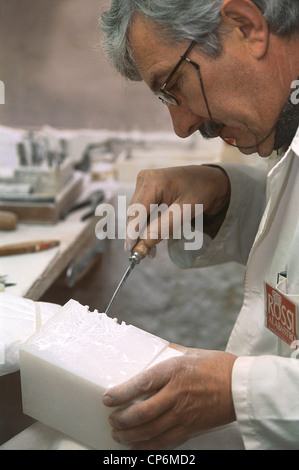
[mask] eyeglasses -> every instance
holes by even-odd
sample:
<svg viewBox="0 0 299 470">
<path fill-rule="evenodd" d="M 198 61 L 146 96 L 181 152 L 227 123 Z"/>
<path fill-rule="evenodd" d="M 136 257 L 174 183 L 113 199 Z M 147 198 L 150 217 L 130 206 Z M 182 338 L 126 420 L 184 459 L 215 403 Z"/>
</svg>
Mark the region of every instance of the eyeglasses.
<svg viewBox="0 0 299 470">
<path fill-rule="evenodd" d="M 208 113 L 212 122 L 212 118 L 207 99 L 202 78 L 201 76 L 200 69 L 199 65 L 187 57 L 189 53 L 196 43 L 197 42 L 193 40 L 185 52 L 181 57 L 179 61 L 170 74 L 160 89 L 154 93 L 158 96 L 158 97 L 164 104 L 168 103 L 176 106 L 180 105 L 178 99 L 170 92 L 165 89 L 182 63 L 186 61 L 192 65 L 196 69 L 198 77 L 200 82 L 202 93 Z"/>
<path fill-rule="evenodd" d="M 199 73 L 199 65 L 192 61 L 187 56 L 196 43 L 196 41 L 192 41 L 191 43 L 185 52 L 181 57 L 179 61 L 174 68 L 160 89 L 154 93 L 158 96 L 158 98 L 164 103 L 168 103 L 177 106 L 179 103 L 178 99 L 171 93 L 165 89 L 175 74 L 178 69 L 184 61 L 186 61 L 192 64 L 196 69 Z"/>
<path fill-rule="evenodd" d="M 187 56 L 196 43 L 196 41 L 192 41 L 185 52 L 181 57 L 179 61 L 170 74 L 162 86 L 155 94 L 164 104 L 168 103 L 175 106 L 179 106 L 179 100 L 170 92 L 165 89 L 182 63 L 186 61 L 192 65 L 193 65 L 197 72 L 198 77 L 200 82 L 202 94 L 204 99 L 207 110 L 211 123 L 214 124 L 207 99 L 199 65 L 191 60 Z M 255 148 L 269 138 L 277 126 L 277 122 L 271 130 L 267 136 L 257 144 L 249 146 L 239 146 L 236 144 L 231 142 L 231 139 L 221 137 L 220 133 L 218 136 L 228 144 L 234 147 L 241 149 L 251 149 Z"/>
</svg>

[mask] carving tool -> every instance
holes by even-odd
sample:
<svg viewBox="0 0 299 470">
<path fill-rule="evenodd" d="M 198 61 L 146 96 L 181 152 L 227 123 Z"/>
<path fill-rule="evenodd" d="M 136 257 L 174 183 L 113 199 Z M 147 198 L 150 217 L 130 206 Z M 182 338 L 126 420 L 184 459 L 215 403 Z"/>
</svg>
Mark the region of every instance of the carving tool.
<svg viewBox="0 0 299 470">
<path fill-rule="evenodd" d="M 98 255 L 104 252 L 104 245 L 102 240 L 97 239 L 93 246 L 77 261 L 73 262 L 68 266 L 66 274 L 68 287 L 73 287 L 78 280 L 83 277 L 86 272 L 98 258 Z"/>
<path fill-rule="evenodd" d="M 23 242 L 21 243 L 9 244 L 0 246 L 0 256 L 4 256 L 20 254 L 38 252 L 46 250 L 59 245 L 61 241 L 55 240 L 44 240 L 46 241 L 40 240 L 42 241 Z"/>
<path fill-rule="evenodd" d="M 98 205 L 104 201 L 105 195 L 103 191 L 101 190 L 96 190 L 83 200 L 76 202 L 69 207 L 66 208 L 61 215 L 61 219 L 64 220 L 69 214 L 82 208 L 88 206 L 90 207 L 88 211 L 82 216 L 81 221 L 83 221 L 92 216 L 95 214 L 95 211 Z"/>
<path fill-rule="evenodd" d="M 20 166 L 28 166 L 28 161 L 27 157 L 26 150 L 24 143 L 21 142 L 17 144 L 17 149 L 19 160 Z"/>
<path fill-rule="evenodd" d="M 133 249 L 130 257 L 129 258 L 129 266 L 125 272 L 111 299 L 106 309 L 105 313 L 108 314 L 109 310 L 110 310 L 111 306 L 125 282 L 136 265 L 140 263 L 140 261 L 146 257 L 148 253 L 148 248 L 144 243 L 142 240 L 137 243 Z"/>
<path fill-rule="evenodd" d="M 14 283 L 10 283 L 6 282 L 6 280 L 7 276 L 5 275 L 0 275 L 0 292 L 4 291 L 6 287 L 9 287 L 17 285 Z"/>
</svg>

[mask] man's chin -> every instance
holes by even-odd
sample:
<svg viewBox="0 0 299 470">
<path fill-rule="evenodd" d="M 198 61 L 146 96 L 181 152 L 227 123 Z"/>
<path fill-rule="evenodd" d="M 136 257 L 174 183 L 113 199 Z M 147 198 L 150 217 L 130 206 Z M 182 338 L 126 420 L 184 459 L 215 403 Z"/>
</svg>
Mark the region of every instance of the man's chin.
<svg viewBox="0 0 299 470">
<path fill-rule="evenodd" d="M 241 142 L 241 139 L 225 138 L 224 140 L 229 144 L 237 148 L 242 154 L 247 155 L 257 154 L 262 157 L 265 158 L 269 157 L 272 154 L 273 150 L 273 146 L 271 141 L 270 143 L 270 138 L 266 140 L 263 142 L 258 143 L 255 145 L 251 145 L 247 143 L 243 142 Z"/>
<path fill-rule="evenodd" d="M 243 145 L 235 139 L 234 138 L 230 138 L 224 137 L 226 138 L 222 138 L 226 144 L 238 149 L 242 154 L 246 155 L 250 155 L 258 152 L 258 147 L 256 146 L 246 146 L 245 144 Z"/>
<path fill-rule="evenodd" d="M 250 155 L 254 154 L 259 153 L 258 148 L 256 147 L 251 148 L 247 148 L 239 147 L 237 145 L 238 150 L 243 154 L 246 155 Z"/>
<path fill-rule="evenodd" d="M 274 139 L 270 137 L 269 139 L 262 144 L 258 146 L 257 151 L 258 155 L 263 158 L 267 158 L 268 157 L 273 153 L 274 149 Z"/>
<path fill-rule="evenodd" d="M 240 147 L 238 147 L 239 151 L 243 154 L 245 155 L 249 155 L 258 154 L 260 157 L 265 158 L 269 157 L 272 153 L 273 152 L 273 148 L 269 149 L 261 148 L 256 147 L 248 149 Z"/>
<path fill-rule="evenodd" d="M 264 152 L 260 151 L 257 152 L 260 157 L 265 158 L 269 157 L 273 152 L 273 149 L 271 149 L 271 151 Z"/>
</svg>

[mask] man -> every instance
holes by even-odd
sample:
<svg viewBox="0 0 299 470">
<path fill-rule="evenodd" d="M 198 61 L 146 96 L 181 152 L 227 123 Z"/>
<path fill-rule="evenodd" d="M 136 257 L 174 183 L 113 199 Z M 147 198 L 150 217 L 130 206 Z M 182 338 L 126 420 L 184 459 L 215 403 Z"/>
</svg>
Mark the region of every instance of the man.
<svg viewBox="0 0 299 470">
<path fill-rule="evenodd" d="M 299 145 L 297 93 L 299 70 L 299 3 L 295 0 L 156 0 L 112 0 L 111 8 L 100 17 L 107 51 L 115 67 L 130 80 L 143 80 L 169 109 L 176 135 L 184 138 L 199 130 L 205 138 L 220 137 L 246 154 L 258 152 L 261 157 L 270 157 L 268 179 L 259 169 L 233 164 L 165 169 L 140 173 L 132 202 L 142 204 L 149 210 L 150 204 L 204 204 L 204 230 L 211 238 L 206 251 L 187 253 L 182 250 L 180 241 L 172 240 L 169 247 L 171 258 L 182 267 L 201 267 L 233 260 L 246 264 L 244 303 L 225 352 L 190 349 L 177 346 L 184 354 L 155 366 L 122 385 L 108 390 L 103 398 L 104 404 L 116 408 L 110 415 L 114 439 L 138 449 L 163 449 L 174 447 L 201 433 L 220 428 L 225 437 L 227 425 L 236 421 L 235 429 L 246 449 L 299 449 L 299 365 L 296 360 L 299 296 L 299 269 L 297 259 L 299 247 Z M 160 241 L 149 237 L 143 242 L 152 248 Z M 132 249 L 132 241 L 127 239 L 127 249 Z M 227 440 L 223 448 L 231 448 L 232 444 Z M 277 150 L 277 157 L 273 159 L 273 150 Z"/>
</svg>

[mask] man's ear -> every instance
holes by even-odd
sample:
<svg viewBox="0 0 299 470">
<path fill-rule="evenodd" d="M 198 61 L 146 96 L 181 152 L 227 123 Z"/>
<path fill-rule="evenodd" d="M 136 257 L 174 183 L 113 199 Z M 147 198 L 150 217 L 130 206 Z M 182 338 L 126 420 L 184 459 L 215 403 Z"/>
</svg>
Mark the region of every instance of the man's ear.
<svg viewBox="0 0 299 470">
<path fill-rule="evenodd" d="M 261 10 L 250 0 L 224 0 L 222 7 L 222 16 L 224 24 L 226 24 L 230 27 L 238 28 L 240 37 L 241 40 L 246 42 L 249 51 L 254 58 L 261 59 L 267 51 L 269 40 L 269 29 Z"/>
</svg>

